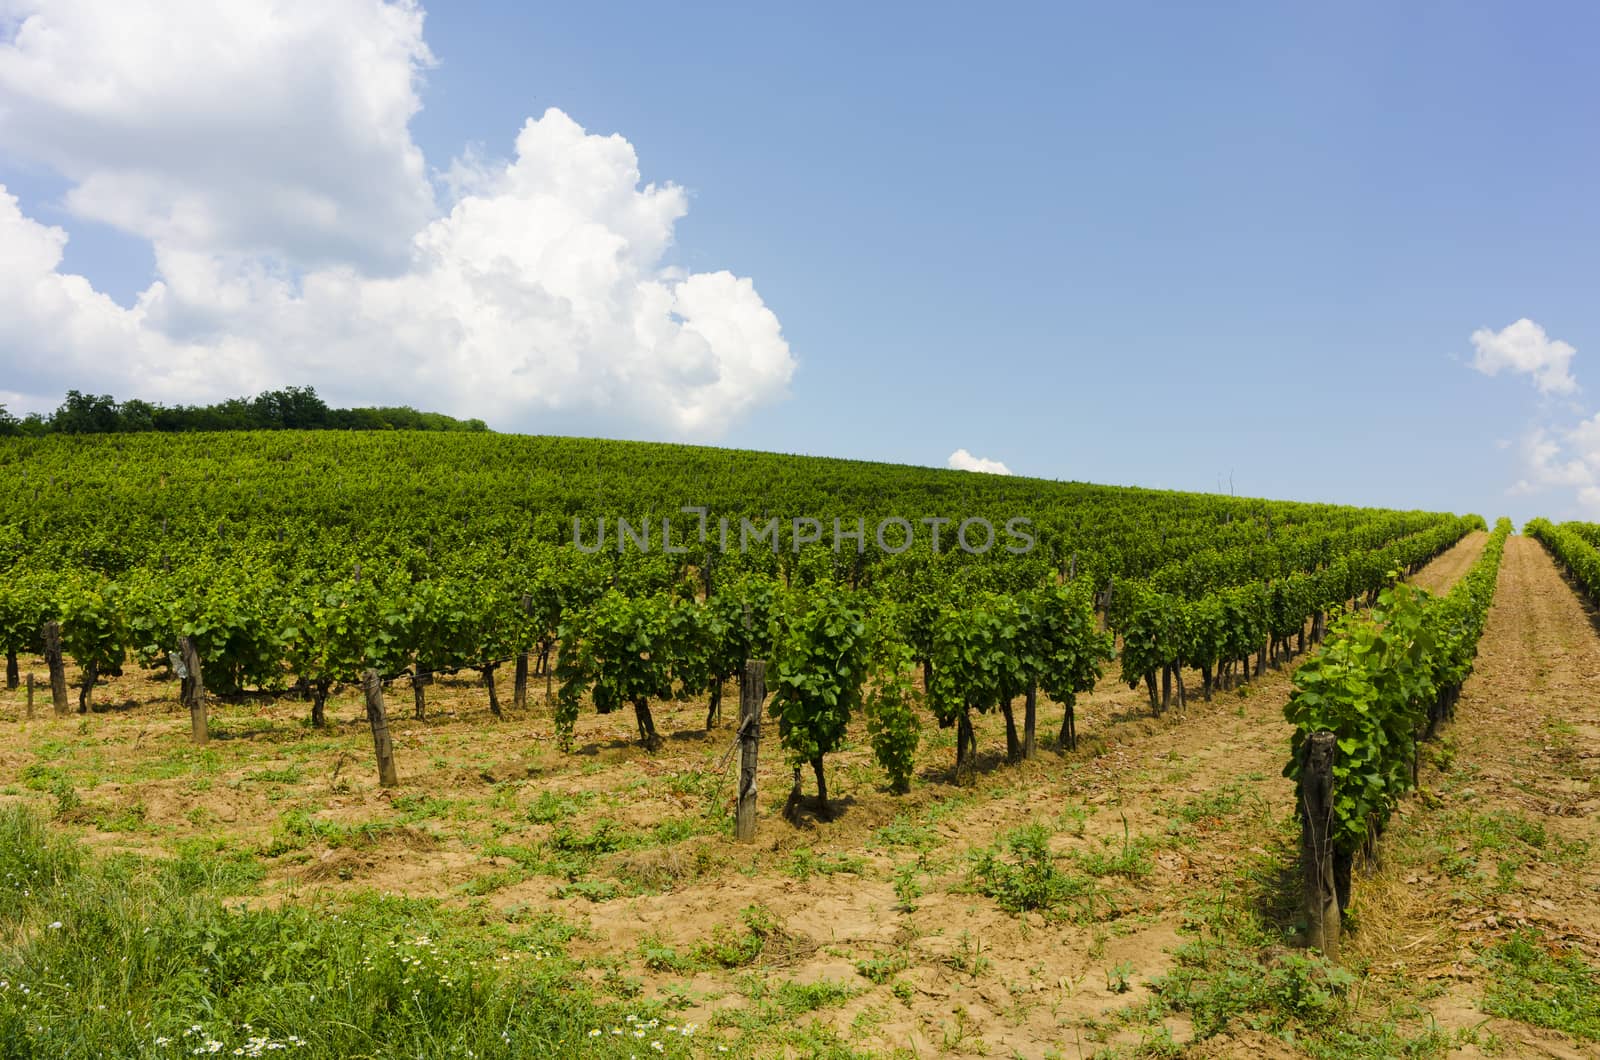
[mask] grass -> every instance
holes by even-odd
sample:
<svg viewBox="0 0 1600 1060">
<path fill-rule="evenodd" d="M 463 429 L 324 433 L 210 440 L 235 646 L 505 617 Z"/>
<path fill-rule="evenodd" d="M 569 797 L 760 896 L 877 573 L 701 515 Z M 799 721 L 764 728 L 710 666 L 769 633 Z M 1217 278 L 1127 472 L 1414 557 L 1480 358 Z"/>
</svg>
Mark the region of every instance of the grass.
<svg viewBox="0 0 1600 1060">
<path fill-rule="evenodd" d="M 742 932 L 734 933 L 720 926 L 713 931 L 710 939 L 696 945 L 693 956 L 696 962 L 704 967 L 740 968 L 755 964 L 772 950 L 789 951 L 794 948 L 796 940 L 787 933 L 771 911 L 759 906 L 748 906 L 741 912 Z"/>
<path fill-rule="evenodd" d="M 315 819 L 306 810 L 297 808 L 286 812 L 279 818 L 272 838 L 262 851 L 267 857 L 274 857 L 304 848 L 314 842 L 321 842 L 332 848 L 359 848 L 369 846 L 386 836 L 400 831 L 405 825 L 391 821 L 370 821 L 357 824 L 348 824 Z"/>
<path fill-rule="evenodd" d="M 581 813 L 595 797 L 594 793 L 588 791 L 563 794 L 558 794 L 549 790 L 543 790 L 532 800 L 526 812 L 527 819 L 533 823 L 548 824 L 569 819 Z"/>
<path fill-rule="evenodd" d="M 869 844 L 873 847 L 908 847 L 918 850 L 926 850 L 933 847 L 937 840 L 936 834 L 930 826 L 914 822 L 901 815 L 889 824 L 878 829 L 874 832 Z"/>
<path fill-rule="evenodd" d="M 1294 947 L 1298 898 L 1296 878 L 1284 866 L 1292 864 L 1298 828 L 1291 816 L 1275 822 L 1264 850 L 1240 860 L 1236 885 L 1201 895 L 1188 906 L 1184 926 L 1189 938 L 1174 951 L 1176 967 L 1151 981 L 1154 1000 L 1123 1015 L 1127 1020 L 1155 1025 L 1165 1016 L 1181 1013 L 1190 1019 L 1195 1042 L 1242 1030 L 1261 1032 L 1294 1044 L 1305 1055 L 1333 1060 L 1349 1058 L 1431 1057 L 1444 1055 L 1453 1042 L 1424 1019 L 1425 1012 L 1405 999 L 1403 984 L 1390 983 L 1326 961 L 1319 954 Z"/>
<path fill-rule="evenodd" d="M 855 996 L 860 991 L 848 984 L 823 980 L 809 983 L 785 982 L 779 985 L 774 995 L 778 1004 L 788 1016 L 794 1016 L 838 1005 Z"/>
<path fill-rule="evenodd" d="M 1118 876 L 1133 879 L 1148 875 L 1153 868 L 1149 852 L 1155 844 L 1146 837 L 1130 838 L 1124 818 L 1124 832 L 1120 846 L 1112 850 L 1116 842 L 1114 837 L 1102 837 L 1102 849 L 1077 850 L 1073 852 L 1073 860 L 1085 873 L 1095 877 Z"/>
<path fill-rule="evenodd" d="M 125 857 L 92 861 L 21 807 L 0 809 L 0 1055 L 8 1057 L 151 1057 L 199 1054 L 262 1056 L 282 1049 L 297 1057 L 393 1056 L 506 1058 L 533 1055 L 625 1056 L 656 1040 L 663 1055 L 689 1056 L 690 1039 L 652 1025 L 641 1038 L 610 1036 L 602 1028 L 637 1025 L 637 1018 L 596 999 L 558 948 L 557 934 L 536 923 L 539 950 L 505 952 L 509 940 L 431 902 L 366 896 L 338 905 L 311 901 L 253 910 L 231 905 L 220 897 L 253 875 L 238 857 L 212 846 L 187 849 L 174 862 Z"/>
<path fill-rule="evenodd" d="M 1049 847 L 1050 831 L 1039 823 L 1016 828 L 1005 837 L 1002 849 L 986 848 L 973 853 L 968 882 L 980 893 L 994 899 L 1001 908 L 1013 913 L 1032 911 L 1054 913 L 1070 903 L 1077 907 L 1086 907 L 1098 889 L 1092 881 L 1060 871 Z"/>
<path fill-rule="evenodd" d="M 901 972 L 907 970 L 910 964 L 908 955 L 904 952 L 897 952 L 886 956 L 857 960 L 855 964 L 856 972 L 871 982 L 881 985 L 887 983 Z"/>
<path fill-rule="evenodd" d="M 1486 1012 L 1563 1032 L 1587 1040 L 1600 1041 L 1600 969 L 1584 961 L 1581 956 L 1545 939 L 1540 932 L 1524 929 L 1485 952 L 1480 959 L 1491 976 L 1483 999 Z"/>
<path fill-rule="evenodd" d="M 784 869 L 787 874 L 803 881 L 814 875 L 833 875 L 843 873 L 861 875 L 865 869 L 865 860 L 858 856 L 833 853 L 815 853 L 809 848 L 801 848 L 793 852 Z"/>
</svg>

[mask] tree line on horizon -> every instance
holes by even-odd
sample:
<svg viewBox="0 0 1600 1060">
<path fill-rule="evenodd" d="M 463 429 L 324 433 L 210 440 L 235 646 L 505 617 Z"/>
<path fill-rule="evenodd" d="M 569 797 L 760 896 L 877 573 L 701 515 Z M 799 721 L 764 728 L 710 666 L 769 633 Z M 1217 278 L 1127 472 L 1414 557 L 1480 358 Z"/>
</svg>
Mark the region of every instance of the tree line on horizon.
<svg viewBox="0 0 1600 1060">
<path fill-rule="evenodd" d="M 309 386 L 264 391 L 251 398 L 233 398 L 209 405 L 165 405 L 134 399 L 119 402 L 112 396 L 68 390 L 65 401 L 52 414 L 31 413 L 19 419 L 0 404 L 0 436 L 36 437 L 51 434 L 80 434 L 278 430 L 386 430 L 488 432 L 483 419 L 462 420 L 441 413 L 421 411 L 408 406 L 345 408 L 332 408 Z"/>
</svg>

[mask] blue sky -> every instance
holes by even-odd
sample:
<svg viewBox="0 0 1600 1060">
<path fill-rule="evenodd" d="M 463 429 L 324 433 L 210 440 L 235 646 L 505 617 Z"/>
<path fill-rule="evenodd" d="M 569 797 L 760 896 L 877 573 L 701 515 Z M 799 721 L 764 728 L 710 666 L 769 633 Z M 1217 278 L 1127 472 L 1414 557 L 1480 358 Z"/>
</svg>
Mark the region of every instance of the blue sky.
<svg viewBox="0 0 1600 1060">
<path fill-rule="evenodd" d="M 1189 489 L 1233 488 L 1243 494 L 1527 516 L 1600 513 L 1600 388 L 1596 194 L 1600 74 L 1591 57 L 1600 14 L 1584 4 L 1124 5 L 953 5 L 484 5 L 434 5 L 420 30 L 434 62 L 421 64 L 409 130 L 445 211 L 451 159 L 509 160 L 522 123 L 556 107 L 591 134 L 619 134 L 635 151 L 644 183 L 677 184 L 685 200 L 657 269 L 747 278 L 780 325 L 793 373 L 752 375 L 751 400 L 724 417 L 691 402 L 670 422 L 610 398 L 488 411 L 495 427 L 702 440 L 747 447 L 941 465 L 957 447 L 1030 475 Z M 79 273 L 126 308 L 157 278 L 155 246 L 184 243 L 124 205 L 84 205 L 71 190 L 110 162 L 0 117 L 0 177 L 26 217 L 71 235 L 58 271 Z M 1476 329 L 1497 332 L 1526 317 L 1544 334 L 1492 377 L 1474 367 Z M 1570 386 L 1538 386 L 1544 339 L 1571 345 Z M 13 408 L 66 388 L 128 390 L 42 373 L 35 388 L 11 387 Z M 267 270 L 292 285 L 317 266 L 284 251 Z M 207 335 L 192 306 L 162 326 L 181 341 Z M 360 399 L 350 376 L 304 379 L 336 397 Z M 427 408 L 430 394 L 395 380 L 393 393 Z M 0 115 L 8 109 L 4 60 L 0 59 Z M 288 135 L 275 151 L 314 152 Z M 561 384 L 584 389 L 582 363 Z M 184 396 L 181 378 L 155 395 Z"/>
</svg>

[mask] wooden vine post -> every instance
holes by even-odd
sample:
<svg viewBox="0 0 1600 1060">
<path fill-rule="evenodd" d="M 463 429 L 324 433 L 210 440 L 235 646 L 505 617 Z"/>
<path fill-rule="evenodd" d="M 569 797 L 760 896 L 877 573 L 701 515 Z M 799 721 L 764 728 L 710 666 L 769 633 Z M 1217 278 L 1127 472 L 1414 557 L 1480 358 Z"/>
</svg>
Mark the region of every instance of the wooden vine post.
<svg viewBox="0 0 1600 1060">
<path fill-rule="evenodd" d="M 27 675 L 26 682 L 26 720 L 31 721 L 34 716 L 35 678 L 34 674 L 30 671 Z"/>
<path fill-rule="evenodd" d="M 529 671 L 529 652 L 519 652 L 515 658 L 513 697 L 513 707 L 520 712 L 526 708 L 527 690 Z"/>
<path fill-rule="evenodd" d="M 1300 813 L 1302 822 L 1301 857 L 1304 908 L 1307 924 L 1307 945 L 1318 950 L 1330 961 L 1338 961 L 1341 927 L 1340 907 L 1335 883 L 1334 852 L 1330 836 L 1333 820 L 1333 765 L 1337 747 L 1335 735 L 1329 731 L 1311 734 L 1306 744 L 1299 786 Z"/>
<path fill-rule="evenodd" d="M 398 785 L 398 780 L 390 734 L 388 730 L 381 678 L 376 670 L 368 669 L 364 675 L 364 685 L 367 714 L 372 731 L 379 772 L 379 782 L 382 787 L 392 787 Z"/>
<path fill-rule="evenodd" d="M 740 752 L 739 785 L 736 819 L 736 840 L 750 843 L 755 838 L 757 806 L 757 775 L 761 711 L 766 692 L 765 682 L 766 664 L 764 660 L 746 660 L 741 686 L 739 738 Z"/>
<path fill-rule="evenodd" d="M 60 624 L 53 619 L 44 623 L 42 634 L 45 656 L 49 671 L 54 713 L 58 716 L 66 716 L 69 712 L 68 691 L 60 637 Z"/>
<path fill-rule="evenodd" d="M 197 746 L 204 746 L 208 741 L 208 721 L 200 657 L 191 638 L 184 636 L 179 640 L 182 684 L 181 689 L 182 698 L 190 713 L 191 723 L 191 742 Z"/>
<path fill-rule="evenodd" d="M 413 674 L 412 681 L 415 720 L 426 720 L 426 687 L 431 684 L 433 679 L 431 673 L 419 672 Z"/>
</svg>

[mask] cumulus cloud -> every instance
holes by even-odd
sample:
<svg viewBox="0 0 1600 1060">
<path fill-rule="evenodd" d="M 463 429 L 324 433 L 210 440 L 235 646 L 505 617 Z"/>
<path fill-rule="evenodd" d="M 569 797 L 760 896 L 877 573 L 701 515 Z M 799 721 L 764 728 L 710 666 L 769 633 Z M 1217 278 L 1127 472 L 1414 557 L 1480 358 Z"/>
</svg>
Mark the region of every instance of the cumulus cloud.
<svg viewBox="0 0 1600 1060">
<path fill-rule="evenodd" d="M 964 448 L 959 448 L 948 457 L 947 466 L 951 469 L 1005 475 L 1012 475 L 1011 470 L 1002 462 L 986 458 L 975 457 Z"/>
<path fill-rule="evenodd" d="M 1570 344 L 1550 338 L 1541 326 L 1524 317 L 1498 331 L 1481 328 L 1472 333 L 1471 340 L 1475 350 L 1472 366 L 1486 375 L 1494 376 L 1503 371 L 1530 376 L 1542 394 L 1568 394 L 1577 390 L 1577 384 L 1570 370 L 1570 363 L 1577 350 Z"/>
<path fill-rule="evenodd" d="M 1528 431 L 1520 445 L 1524 474 L 1507 492 L 1514 496 L 1531 496 L 1553 489 L 1571 490 L 1579 508 L 1592 517 L 1600 514 L 1600 413 L 1571 428 L 1558 431 L 1537 427 Z"/>
<path fill-rule="evenodd" d="M 591 134 L 559 109 L 526 121 L 505 161 L 463 154 L 447 170 L 447 202 L 438 204 L 406 124 L 419 108 L 418 77 L 433 59 L 422 37 L 423 11 L 413 3 L 372 0 L 133 0 L 110 6 L 70 0 L 0 0 L 0 141 L 22 156 L 49 165 L 72 182 L 64 204 L 76 216 L 110 223 L 153 244 L 158 278 L 126 308 L 60 268 L 67 232 L 29 218 L 0 186 L 0 362 L 19 394 L 56 395 L 69 386 L 174 400 L 205 400 L 268 386 L 313 382 L 335 399 L 405 402 L 518 427 L 536 427 L 552 414 L 705 436 L 785 393 L 795 366 L 778 321 L 749 280 L 725 271 L 690 273 L 666 263 L 687 195 L 673 184 L 644 183 L 635 151 L 624 137 Z"/>
<path fill-rule="evenodd" d="M 219 253 L 276 254 L 295 265 L 351 262 L 400 268 L 407 262 L 409 239 L 435 212 L 424 159 L 406 127 L 420 107 L 417 75 L 434 61 L 422 36 L 423 14 L 417 6 L 366 0 L 288 0 L 282 3 L 205 0 L 10 0 L 16 30 L 0 49 L 0 136 L 11 150 L 48 164 L 73 182 L 65 203 L 77 216 L 102 221 L 173 248 Z"/>
</svg>

